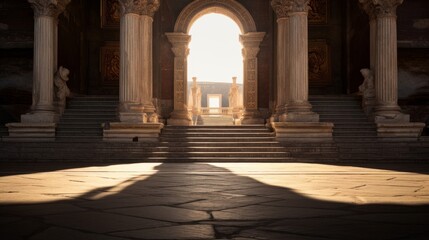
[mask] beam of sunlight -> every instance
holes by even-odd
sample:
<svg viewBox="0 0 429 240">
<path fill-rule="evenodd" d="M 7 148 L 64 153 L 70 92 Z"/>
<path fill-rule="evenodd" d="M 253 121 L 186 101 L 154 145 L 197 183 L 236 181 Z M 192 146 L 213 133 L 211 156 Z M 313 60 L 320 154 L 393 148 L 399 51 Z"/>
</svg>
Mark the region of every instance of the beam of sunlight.
<svg viewBox="0 0 429 240">
<path fill-rule="evenodd" d="M 237 76 L 237 83 L 243 83 L 243 67 L 242 46 L 239 40 L 240 30 L 237 24 L 227 16 L 220 14 L 211 13 L 200 17 L 192 26 L 190 32 L 192 39 L 190 43 L 190 53 L 188 59 L 188 82 L 192 81 L 192 77 L 197 77 L 198 81 L 211 82 L 232 82 L 232 77 Z"/>
<path fill-rule="evenodd" d="M 98 167 L 88 167 L 54 171 L 22 174 L 0 177 L 0 205 L 11 204 L 29 204 L 44 203 L 79 198 L 90 192 L 94 193 L 87 196 L 86 200 L 94 200 L 116 194 L 136 182 L 144 180 L 158 172 L 155 168 L 161 163 L 139 163 L 137 164 L 123 164 Z"/>
<path fill-rule="evenodd" d="M 248 177 L 268 185 L 287 188 L 301 195 L 314 199 L 341 203 L 362 204 L 400 204 L 404 205 L 429 204 L 429 188 L 427 187 L 429 183 L 429 175 L 416 173 L 360 167 L 327 165 L 321 164 L 295 163 L 210 163 L 210 165 L 227 169 L 236 175 Z"/>
</svg>

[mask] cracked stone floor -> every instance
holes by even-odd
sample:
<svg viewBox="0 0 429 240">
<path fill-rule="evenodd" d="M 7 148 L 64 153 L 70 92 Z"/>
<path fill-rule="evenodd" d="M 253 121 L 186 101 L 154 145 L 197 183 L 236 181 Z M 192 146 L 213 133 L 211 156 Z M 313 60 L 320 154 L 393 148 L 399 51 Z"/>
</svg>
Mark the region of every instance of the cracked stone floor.
<svg viewBox="0 0 429 240">
<path fill-rule="evenodd" d="M 53 163 L 33 165 L 23 163 L 19 165 L 0 165 L 0 239 L 59 240 L 70 240 L 173 239 L 288 239 L 429 239 L 429 165 L 403 164 L 355 165 L 351 166 L 296 163 L 146 163 L 93 166 L 57 164 Z"/>
</svg>

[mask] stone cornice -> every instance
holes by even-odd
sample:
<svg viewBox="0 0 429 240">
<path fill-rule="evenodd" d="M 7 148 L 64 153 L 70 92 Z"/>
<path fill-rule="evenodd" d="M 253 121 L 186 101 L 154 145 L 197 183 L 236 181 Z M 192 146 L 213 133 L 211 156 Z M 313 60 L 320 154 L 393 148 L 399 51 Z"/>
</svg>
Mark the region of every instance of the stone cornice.
<svg viewBox="0 0 429 240">
<path fill-rule="evenodd" d="M 68 4 L 69 4 L 71 0 L 28 0 L 28 1 L 31 5 L 34 11 L 35 17 L 47 16 L 52 17 L 58 17 L 65 9 Z"/>
<path fill-rule="evenodd" d="M 191 40 L 191 36 L 183 33 L 178 33 L 172 32 L 174 33 L 166 33 L 166 35 L 172 45 L 172 50 L 176 57 L 185 57 L 189 54 L 189 50 L 188 46 Z"/>
<path fill-rule="evenodd" d="M 259 53 L 260 48 L 259 47 L 265 36 L 265 32 L 251 32 L 253 33 L 249 33 L 241 35 L 240 36 L 240 42 L 242 43 L 243 47 L 242 53 L 244 58 L 256 58 L 258 53 Z"/>
<path fill-rule="evenodd" d="M 118 0 L 121 5 L 121 11 L 122 15 L 129 13 L 133 13 L 141 15 L 146 15 L 152 17 L 153 17 L 155 13 L 158 9 L 160 5 L 160 0 Z"/>
</svg>

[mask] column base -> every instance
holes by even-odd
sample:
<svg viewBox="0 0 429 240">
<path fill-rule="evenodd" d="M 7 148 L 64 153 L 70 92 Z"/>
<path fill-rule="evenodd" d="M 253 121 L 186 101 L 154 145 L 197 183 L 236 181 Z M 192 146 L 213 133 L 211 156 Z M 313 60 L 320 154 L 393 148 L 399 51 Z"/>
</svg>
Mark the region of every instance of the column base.
<svg viewBox="0 0 429 240">
<path fill-rule="evenodd" d="M 265 120 L 263 119 L 259 110 L 245 110 L 241 118 L 241 125 L 252 125 L 265 124 Z"/>
<path fill-rule="evenodd" d="M 18 142 L 20 141 L 27 142 L 25 141 L 38 142 L 55 141 L 55 135 L 56 123 L 10 123 L 6 124 L 7 129 L 8 127 L 9 136 L 3 137 L 3 141 L 13 141 Z"/>
<path fill-rule="evenodd" d="M 161 130 L 164 125 L 161 123 L 131 123 L 115 122 L 103 124 L 103 141 L 129 142 L 154 142 L 158 141 Z"/>
<path fill-rule="evenodd" d="M 187 111 L 174 111 L 170 114 L 170 118 L 166 120 L 168 125 L 177 126 L 191 126 L 192 124 L 192 119 L 190 115 Z"/>
<path fill-rule="evenodd" d="M 409 123 L 410 121 L 410 117 L 408 114 L 404 114 L 400 112 L 396 112 L 396 113 L 383 114 L 375 113 L 373 117 L 375 123 Z"/>
<path fill-rule="evenodd" d="M 398 140 L 407 140 L 405 139 L 413 140 L 417 140 L 420 136 L 422 132 L 425 127 L 425 123 L 416 123 L 405 122 L 401 123 L 377 123 L 377 135 L 378 137 L 387 138 L 398 138 Z"/>
<path fill-rule="evenodd" d="M 148 120 L 147 114 L 142 112 L 119 112 L 119 118 L 120 122 L 129 123 L 146 123 Z"/>
<path fill-rule="evenodd" d="M 316 113 L 310 111 L 308 112 L 291 112 L 283 114 L 279 116 L 279 121 L 284 122 L 303 122 L 305 123 L 312 122 L 316 123 L 319 122 L 319 115 Z"/>
<path fill-rule="evenodd" d="M 317 122 L 273 122 L 271 125 L 274 130 L 276 134 L 276 138 L 280 141 L 287 142 L 327 142 L 332 141 L 332 136 L 334 124 L 333 123 Z"/>
<path fill-rule="evenodd" d="M 55 113 L 56 112 L 44 111 L 35 111 L 33 112 L 21 115 L 21 123 L 55 123 L 59 121 L 59 114 Z"/>
</svg>

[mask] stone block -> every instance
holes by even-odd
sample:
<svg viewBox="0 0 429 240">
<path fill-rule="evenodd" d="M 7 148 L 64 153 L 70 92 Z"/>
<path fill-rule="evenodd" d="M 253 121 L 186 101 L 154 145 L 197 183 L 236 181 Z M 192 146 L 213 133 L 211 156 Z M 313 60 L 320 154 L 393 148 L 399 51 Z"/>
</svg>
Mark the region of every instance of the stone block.
<svg viewBox="0 0 429 240">
<path fill-rule="evenodd" d="M 4 141 L 55 141 L 55 135 L 56 123 L 10 123 L 5 125 L 8 128 L 9 136 L 3 137 Z"/>
<path fill-rule="evenodd" d="M 48 111 L 44 112 L 45 111 L 39 111 L 41 112 L 37 112 L 29 113 L 21 115 L 21 122 L 24 123 L 55 123 L 59 121 L 59 116 L 57 113 Z"/>
<path fill-rule="evenodd" d="M 276 134 L 276 138 L 280 141 L 291 141 L 295 142 L 300 141 L 304 142 L 315 141 L 317 142 L 322 141 L 332 141 L 332 136 L 334 124 L 325 122 L 274 122 L 270 124 L 274 130 Z"/>
<path fill-rule="evenodd" d="M 121 122 L 132 123 L 146 123 L 148 119 L 147 116 L 147 114 L 142 112 L 121 112 L 120 111 L 119 116 Z"/>
<path fill-rule="evenodd" d="M 403 140 L 407 138 L 411 140 L 415 140 L 420 137 L 421 134 L 425 126 L 425 124 L 423 123 L 419 123 L 402 122 L 398 123 L 377 123 L 377 133 L 378 137 L 389 138 L 397 138 Z"/>
<path fill-rule="evenodd" d="M 159 136 L 162 128 L 165 126 L 161 123 L 133 123 L 111 122 L 113 123 L 103 124 L 103 141 L 122 141 L 129 142 L 134 141 L 145 142 L 149 142 L 158 141 Z"/>
</svg>

